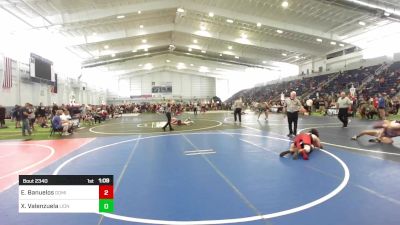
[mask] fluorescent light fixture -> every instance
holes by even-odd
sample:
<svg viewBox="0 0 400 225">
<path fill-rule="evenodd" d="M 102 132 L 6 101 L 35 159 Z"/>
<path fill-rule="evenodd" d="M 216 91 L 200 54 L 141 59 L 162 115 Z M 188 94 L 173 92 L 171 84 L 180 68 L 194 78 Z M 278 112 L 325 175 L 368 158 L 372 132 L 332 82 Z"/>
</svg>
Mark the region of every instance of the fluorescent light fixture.
<svg viewBox="0 0 400 225">
<path fill-rule="evenodd" d="M 195 64 L 191 64 L 189 65 L 193 67 L 194 65 Z"/>
<path fill-rule="evenodd" d="M 115 18 L 120 19 L 121 19 L 125 18 L 125 15 L 119 15 Z"/>
<path fill-rule="evenodd" d="M 96 36 L 97 34 L 98 33 L 94 32 L 93 31 L 92 36 Z"/>
<path fill-rule="evenodd" d="M 143 43 L 147 43 L 147 40 L 146 39 L 142 39 L 141 43 L 142 42 Z"/>
<path fill-rule="evenodd" d="M 367 24 L 363 21 L 359 21 L 359 23 L 358 24 L 362 26 L 365 26 Z"/>
<path fill-rule="evenodd" d="M 199 40 L 195 39 L 194 38 L 193 43 L 197 43 L 196 44 L 199 42 L 197 41 Z"/>
<path fill-rule="evenodd" d="M 332 45 L 336 45 L 336 42 L 332 41 L 329 43 Z"/>
<path fill-rule="evenodd" d="M 227 19 L 226 22 L 231 23 L 235 22 L 231 19 Z"/>
<path fill-rule="evenodd" d="M 116 55 L 117 54 L 113 53 L 112 52 L 111 57 L 115 57 Z"/>
<path fill-rule="evenodd" d="M 182 8 L 178 8 L 177 11 L 178 12 L 182 13 L 186 11 Z"/>
<path fill-rule="evenodd" d="M 206 51 L 204 50 L 200 51 L 203 53 L 206 53 Z"/>
<path fill-rule="evenodd" d="M 138 51 L 135 49 L 131 51 L 133 52 L 131 53 L 136 53 Z"/>
<path fill-rule="evenodd" d="M 344 47 L 345 45 L 341 43 L 340 42 L 339 46 Z"/>
<path fill-rule="evenodd" d="M 318 42 L 322 42 L 323 40 L 319 38 L 317 38 L 316 41 Z"/>
<path fill-rule="evenodd" d="M 177 64 L 177 69 L 181 70 L 179 69 L 185 69 L 186 67 L 187 66 L 183 63 L 181 62 Z"/>
<path fill-rule="evenodd" d="M 142 12 L 140 10 L 136 13 L 141 14 Z"/>
<path fill-rule="evenodd" d="M 228 49 L 231 50 L 232 50 L 233 47 L 232 46 L 228 46 Z"/>
<path fill-rule="evenodd" d="M 247 39 L 248 36 L 246 35 L 248 34 L 242 33 L 241 36 L 243 39 Z"/>
<path fill-rule="evenodd" d="M 300 57 L 296 55 L 295 58 L 297 59 L 301 58 Z"/>
<path fill-rule="evenodd" d="M 208 16 L 209 14 L 209 17 L 214 17 L 214 13 L 213 12 L 209 12 Z"/>
<path fill-rule="evenodd" d="M 188 48 L 188 51 L 191 52 L 192 50 L 192 48 Z"/>
<path fill-rule="evenodd" d="M 264 64 L 268 63 L 266 61 L 262 61 L 263 65 Z"/>
<path fill-rule="evenodd" d="M 167 63 L 171 62 L 168 58 L 166 61 Z"/>
<path fill-rule="evenodd" d="M 284 33 L 283 32 L 282 30 L 277 30 L 276 32 L 280 34 Z"/>
<path fill-rule="evenodd" d="M 282 53 L 282 56 L 287 56 L 287 54 L 286 53 Z"/>
<path fill-rule="evenodd" d="M 144 65 L 144 69 L 146 70 L 150 70 L 154 68 L 154 67 L 151 63 L 147 63 Z"/>
<path fill-rule="evenodd" d="M 137 66 L 141 67 L 144 65 L 140 64 Z"/>
<path fill-rule="evenodd" d="M 146 48 L 142 49 L 146 52 L 148 51 L 148 48 Z"/>
<path fill-rule="evenodd" d="M 262 25 L 259 21 L 256 25 L 257 27 L 261 27 Z"/>
<path fill-rule="evenodd" d="M 202 73 L 208 72 L 209 72 L 209 71 L 208 67 L 202 66 L 200 66 L 199 71 L 200 72 L 204 72 Z"/>
<path fill-rule="evenodd" d="M 389 17 L 391 14 L 390 13 L 385 11 L 384 14 L 384 16 Z"/>
<path fill-rule="evenodd" d="M 143 29 L 144 27 L 144 25 L 140 25 L 139 28 Z"/>
<path fill-rule="evenodd" d="M 222 57 L 224 55 L 221 53 L 218 55 Z"/>
<path fill-rule="evenodd" d="M 109 49 L 109 45 L 104 45 L 104 49 Z"/>
<path fill-rule="evenodd" d="M 236 59 L 239 59 L 239 56 L 235 56 Z"/>
<path fill-rule="evenodd" d="M 286 1 L 283 1 L 281 5 L 283 8 L 287 8 L 289 5 L 290 4 Z"/>
</svg>

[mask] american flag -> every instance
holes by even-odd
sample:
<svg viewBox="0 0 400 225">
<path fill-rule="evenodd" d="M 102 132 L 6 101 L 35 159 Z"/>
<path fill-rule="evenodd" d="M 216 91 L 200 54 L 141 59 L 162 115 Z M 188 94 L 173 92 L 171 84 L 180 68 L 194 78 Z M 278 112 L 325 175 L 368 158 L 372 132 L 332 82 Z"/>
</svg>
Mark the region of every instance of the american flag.
<svg viewBox="0 0 400 225">
<path fill-rule="evenodd" d="M 12 59 L 7 57 L 4 57 L 4 74 L 3 83 L 2 87 L 5 89 L 13 87 L 12 86 Z"/>
</svg>

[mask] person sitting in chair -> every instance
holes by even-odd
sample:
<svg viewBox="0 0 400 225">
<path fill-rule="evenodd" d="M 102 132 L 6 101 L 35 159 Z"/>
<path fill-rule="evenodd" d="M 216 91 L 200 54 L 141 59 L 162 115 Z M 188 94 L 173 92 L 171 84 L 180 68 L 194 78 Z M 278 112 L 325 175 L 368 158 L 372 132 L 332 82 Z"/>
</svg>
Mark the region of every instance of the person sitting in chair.
<svg viewBox="0 0 400 225">
<path fill-rule="evenodd" d="M 68 130 L 68 124 L 62 122 L 61 116 L 63 112 L 62 110 L 57 110 L 55 115 L 52 120 L 52 127 L 54 131 L 63 131 L 63 135 L 65 136 L 69 135 Z"/>
</svg>

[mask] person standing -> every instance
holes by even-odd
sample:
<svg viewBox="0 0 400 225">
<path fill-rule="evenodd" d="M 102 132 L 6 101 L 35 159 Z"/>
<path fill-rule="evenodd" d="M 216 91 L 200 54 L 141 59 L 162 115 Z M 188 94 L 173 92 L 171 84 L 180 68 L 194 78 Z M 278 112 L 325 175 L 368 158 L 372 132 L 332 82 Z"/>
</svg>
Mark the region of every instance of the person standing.
<svg viewBox="0 0 400 225">
<path fill-rule="evenodd" d="M 237 119 L 237 115 L 239 119 L 240 124 L 241 122 L 241 112 L 243 107 L 243 103 L 241 98 L 237 99 L 234 103 L 234 120 L 236 123 Z"/>
<path fill-rule="evenodd" d="M 25 107 L 20 108 L 21 112 L 22 128 L 22 135 L 25 136 L 26 136 L 26 130 L 30 136 L 32 133 L 29 122 L 29 117 L 28 119 L 30 112 L 30 104 L 26 102 Z"/>
<path fill-rule="evenodd" d="M 378 107 L 379 117 L 381 120 L 385 120 L 385 116 L 386 112 L 385 114 L 386 102 L 384 96 L 382 94 L 378 94 Z"/>
<path fill-rule="evenodd" d="M 348 123 L 348 110 L 351 105 L 352 105 L 352 101 L 346 96 L 345 92 L 341 92 L 336 104 L 338 109 L 339 109 L 338 116 L 339 120 L 343 123 L 343 128 L 347 127 Z"/>
<path fill-rule="evenodd" d="M 198 113 L 198 107 L 197 109 L 198 105 L 197 102 L 194 102 L 193 107 L 194 116 L 195 115 L 199 114 Z"/>
<path fill-rule="evenodd" d="M 162 128 L 164 132 L 166 128 L 168 125 L 171 132 L 172 131 L 174 130 L 171 125 L 171 117 L 172 105 L 171 107 L 170 103 L 168 103 L 165 109 L 166 116 L 167 118 L 167 122 L 163 128 Z"/>
<path fill-rule="evenodd" d="M 297 135 L 297 131 L 298 115 L 300 110 L 304 111 L 304 109 L 300 101 L 296 96 L 296 93 L 297 92 L 293 91 L 290 93 L 290 97 L 285 99 L 284 104 L 284 111 L 286 114 L 288 120 L 289 132 L 288 137 L 292 137 L 296 135 Z M 294 124 L 294 128 L 293 130 L 293 126 Z"/>
<path fill-rule="evenodd" d="M 6 108 L 1 105 L 0 106 L 0 128 L 7 128 L 7 126 L 5 124 L 5 120 Z"/>
</svg>

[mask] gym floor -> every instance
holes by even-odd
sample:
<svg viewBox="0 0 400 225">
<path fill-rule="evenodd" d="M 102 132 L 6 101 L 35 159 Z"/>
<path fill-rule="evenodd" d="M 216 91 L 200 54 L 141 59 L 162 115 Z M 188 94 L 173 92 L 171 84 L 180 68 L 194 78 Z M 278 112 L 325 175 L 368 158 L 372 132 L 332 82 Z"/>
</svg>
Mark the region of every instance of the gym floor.
<svg viewBox="0 0 400 225">
<path fill-rule="evenodd" d="M 369 143 L 367 136 L 351 142 L 350 137 L 364 129 L 371 128 L 371 122 L 352 119 L 348 128 L 342 128 L 336 117 L 300 117 L 299 122 L 299 131 L 315 128 L 319 130 L 325 149 L 312 152 L 309 161 L 278 157 L 280 152 L 288 149 L 290 141 L 286 136 L 288 130 L 286 121 L 282 115 L 271 114 L 267 121 L 262 114 L 259 121 L 254 113 L 243 115 L 241 124 L 233 122 L 233 115 L 229 112 L 210 112 L 195 116 L 189 113 L 177 117 L 183 120 L 190 117 L 194 121 L 193 125 L 174 127 L 174 132 L 163 132 L 160 127 L 165 119 L 163 115 L 154 114 L 128 115 L 108 121 L 98 126 L 83 128 L 73 135 L 59 140 L 26 141 L 12 140 L 0 142 L 0 225 L 54 225 L 84 224 L 89 225 L 159 224 L 259 224 L 288 225 L 299 224 L 352 225 L 356 224 L 371 225 L 381 224 L 390 225 L 400 225 L 400 140 L 396 139 L 393 145 Z M 114 214 L 18 214 L 18 190 L 17 179 L 19 174 L 114 174 Z"/>
</svg>

